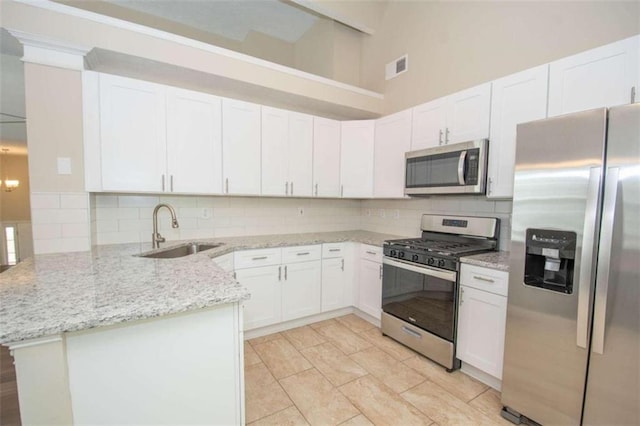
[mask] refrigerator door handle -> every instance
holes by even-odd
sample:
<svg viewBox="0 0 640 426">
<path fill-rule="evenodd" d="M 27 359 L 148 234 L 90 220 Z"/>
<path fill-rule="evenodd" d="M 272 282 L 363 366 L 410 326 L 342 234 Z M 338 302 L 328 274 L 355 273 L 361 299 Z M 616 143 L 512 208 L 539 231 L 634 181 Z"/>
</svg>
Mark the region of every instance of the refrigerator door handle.
<svg viewBox="0 0 640 426">
<path fill-rule="evenodd" d="M 590 292 L 592 279 L 594 246 L 595 242 L 596 228 L 596 223 L 598 214 L 598 199 L 600 184 L 601 167 L 592 167 L 589 172 L 588 193 L 587 193 L 585 218 L 583 231 L 582 248 L 582 253 L 580 261 L 578 292 L 577 331 L 577 346 L 586 349 L 588 337 Z"/>
<path fill-rule="evenodd" d="M 604 350 L 605 325 L 606 321 L 606 310 L 610 271 L 611 251 L 612 247 L 618 184 L 619 182 L 619 167 L 608 168 L 605 186 L 605 196 L 603 206 L 603 214 L 600 244 L 598 254 L 598 270 L 596 280 L 592 350 L 598 354 L 603 354 Z"/>
</svg>

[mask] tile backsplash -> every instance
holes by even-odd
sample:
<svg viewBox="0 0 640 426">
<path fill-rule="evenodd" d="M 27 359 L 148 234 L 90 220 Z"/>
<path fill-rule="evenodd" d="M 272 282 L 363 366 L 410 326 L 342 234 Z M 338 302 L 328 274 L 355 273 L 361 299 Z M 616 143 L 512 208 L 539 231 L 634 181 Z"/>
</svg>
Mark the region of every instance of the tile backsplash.
<svg viewBox="0 0 640 426">
<path fill-rule="evenodd" d="M 168 204 L 175 208 L 180 227 L 176 229 L 171 228 L 170 215 L 167 209 L 160 209 L 158 216 L 158 226 L 160 233 L 168 240 L 177 240 L 232 236 L 316 232 L 360 229 L 361 202 L 357 200 L 249 197 L 177 196 L 128 195 L 120 194 L 95 194 L 95 242 L 99 245 L 106 244 L 151 241 L 153 208 L 160 203 Z"/>
<path fill-rule="evenodd" d="M 508 249 L 510 233 L 511 201 L 490 201 L 480 197 L 435 197 L 401 200 L 360 200 L 248 197 L 180 196 L 111 194 L 91 194 L 91 220 L 92 240 L 99 245 L 106 244 L 140 242 L 151 242 L 153 207 L 160 203 L 166 203 L 175 207 L 180 227 L 176 229 L 171 228 L 168 209 L 161 209 L 158 216 L 158 228 L 167 241 L 230 236 L 334 231 L 360 229 L 406 236 L 418 236 L 420 232 L 420 216 L 425 213 L 489 216 L 501 218 L 500 249 Z"/>
</svg>

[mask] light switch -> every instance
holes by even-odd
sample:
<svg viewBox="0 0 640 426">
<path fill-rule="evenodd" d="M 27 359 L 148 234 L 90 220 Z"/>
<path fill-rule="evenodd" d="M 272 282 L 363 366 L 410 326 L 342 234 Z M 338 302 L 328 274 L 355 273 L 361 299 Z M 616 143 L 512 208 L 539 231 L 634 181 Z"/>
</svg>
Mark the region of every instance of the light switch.
<svg viewBox="0 0 640 426">
<path fill-rule="evenodd" d="M 61 175 L 71 175 L 71 159 L 67 157 L 58 157 L 57 160 L 57 166 L 58 174 Z"/>
</svg>

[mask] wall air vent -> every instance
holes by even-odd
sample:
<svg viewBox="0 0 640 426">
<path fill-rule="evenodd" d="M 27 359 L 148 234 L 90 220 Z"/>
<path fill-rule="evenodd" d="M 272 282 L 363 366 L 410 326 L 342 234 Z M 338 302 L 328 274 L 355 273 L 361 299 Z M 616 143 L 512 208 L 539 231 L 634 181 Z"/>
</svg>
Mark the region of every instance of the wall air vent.
<svg viewBox="0 0 640 426">
<path fill-rule="evenodd" d="M 408 55 L 406 54 L 401 57 L 385 65 L 385 79 L 388 80 L 393 78 L 407 71 L 408 69 Z"/>
</svg>

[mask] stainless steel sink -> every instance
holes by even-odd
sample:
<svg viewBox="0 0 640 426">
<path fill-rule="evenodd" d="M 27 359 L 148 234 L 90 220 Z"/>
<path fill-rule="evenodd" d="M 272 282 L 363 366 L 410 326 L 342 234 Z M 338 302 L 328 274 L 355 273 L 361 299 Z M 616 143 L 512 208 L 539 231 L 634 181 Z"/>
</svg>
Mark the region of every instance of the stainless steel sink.
<svg viewBox="0 0 640 426">
<path fill-rule="evenodd" d="M 188 244 L 169 248 L 151 253 L 138 255 L 141 257 L 165 259 L 182 257 L 194 254 L 203 251 L 219 247 L 223 245 L 222 243 L 211 244 L 205 243 L 190 243 Z"/>
</svg>

